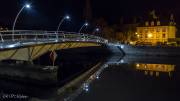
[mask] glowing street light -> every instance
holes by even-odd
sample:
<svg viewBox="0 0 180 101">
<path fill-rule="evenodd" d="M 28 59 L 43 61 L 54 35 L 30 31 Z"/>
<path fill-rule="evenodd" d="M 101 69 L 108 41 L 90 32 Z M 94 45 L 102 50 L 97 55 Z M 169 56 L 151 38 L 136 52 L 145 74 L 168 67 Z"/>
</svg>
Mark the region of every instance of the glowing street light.
<svg viewBox="0 0 180 101">
<path fill-rule="evenodd" d="M 25 4 L 20 10 L 17 14 L 13 24 L 12 33 L 12 39 L 14 42 L 14 29 L 18 18 L 20 14 L 23 10 L 24 9 L 26 8 L 29 9 L 31 8 L 31 5 L 29 4 Z"/>
<path fill-rule="evenodd" d="M 64 21 L 65 20 L 69 20 L 71 18 L 69 17 L 71 16 L 67 15 L 63 17 L 59 23 L 56 31 L 56 37 L 58 40 L 58 32 L 60 28 L 60 27 Z M 64 33 L 63 36 L 64 37 L 65 37 Z"/>
<path fill-rule="evenodd" d="M 57 29 L 57 34 L 58 32 L 60 28 L 60 27 L 64 21 L 65 20 L 69 20 L 70 18 L 71 17 L 67 15 L 63 17 L 59 23 Z"/>
<path fill-rule="evenodd" d="M 78 32 L 80 33 L 83 28 L 84 27 L 89 25 L 87 22 L 83 24 L 81 28 L 80 28 Z"/>
</svg>

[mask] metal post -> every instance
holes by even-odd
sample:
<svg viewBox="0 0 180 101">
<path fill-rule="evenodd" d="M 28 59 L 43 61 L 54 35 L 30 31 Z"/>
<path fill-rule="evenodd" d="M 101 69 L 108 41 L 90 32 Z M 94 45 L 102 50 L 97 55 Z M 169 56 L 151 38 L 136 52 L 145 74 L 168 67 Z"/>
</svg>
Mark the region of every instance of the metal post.
<svg viewBox="0 0 180 101">
<path fill-rule="evenodd" d="M 21 12 L 22 12 L 26 5 L 24 5 L 20 10 L 16 16 L 16 17 L 13 24 L 12 33 L 12 40 L 15 41 L 14 36 L 14 30 L 16 23 L 17 20 Z"/>
<path fill-rule="evenodd" d="M 2 34 L 0 32 L 1 42 L 4 42 Z"/>
<path fill-rule="evenodd" d="M 82 29 L 85 25 L 85 24 L 80 28 L 81 29 L 77 32 L 80 33 Z"/>
<path fill-rule="evenodd" d="M 63 17 L 58 26 L 56 31 L 57 35 L 56 37 L 58 41 L 59 38 L 58 35 L 58 30 L 59 32 L 60 27 L 65 19 L 65 17 Z"/>
</svg>

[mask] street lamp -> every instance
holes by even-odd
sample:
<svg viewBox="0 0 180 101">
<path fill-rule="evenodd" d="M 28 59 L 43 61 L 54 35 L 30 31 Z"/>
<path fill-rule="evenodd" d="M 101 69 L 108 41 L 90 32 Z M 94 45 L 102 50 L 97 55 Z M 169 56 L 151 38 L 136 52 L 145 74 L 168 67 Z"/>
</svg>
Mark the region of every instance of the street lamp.
<svg viewBox="0 0 180 101">
<path fill-rule="evenodd" d="M 25 8 L 29 9 L 30 7 L 31 9 L 31 5 L 29 4 L 25 4 L 20 10 L 17 14 L 13 24 L 12 33 L 12 38 L 14 42 L 14 30 L 16 23 L 17 20 L 20 14 L 23 10 Z"/>
<path fill-rule="evenodd" d="M 69 20 L 70 18 L 71 17 L 67 15 L 63 17 L 60 22 L 57 28 L 57 34 L 58 32 L 60 27 L 64 21 L 65 20 Z"/>
<path fill-rule="evenodd" d="M 79 30 L 78 33 L 80 33 L 83 28 L 84 27 L 89 25 L 86 21 L 86 24 L 85 22 Z"/>
<path fill-rule="evenodd" d="M 65 20 L 69 20 L 70 18 L 71 17 L 67 15 L 63 17 L 59 23 L 59 24 L 56 31 L 56 37 L 58 40 L 58 30 L 59 32 L 60 27 L 64 21 Z M 64 34 L 63 37 L 65 37 Z"/>
</svg>

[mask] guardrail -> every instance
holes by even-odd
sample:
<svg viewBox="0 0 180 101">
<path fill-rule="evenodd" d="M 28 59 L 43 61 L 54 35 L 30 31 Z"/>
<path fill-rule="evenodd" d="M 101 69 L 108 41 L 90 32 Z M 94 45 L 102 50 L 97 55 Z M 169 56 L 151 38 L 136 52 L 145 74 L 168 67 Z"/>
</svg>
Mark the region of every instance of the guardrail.
<svg viewBox="0 0 180 101">
<path fill-rule="evenodd" d="M 97 36 L 87 34 L 71 32 L 64 32 L 50 31 L 28 30 L 18 30 L 14 31 L 14 33 L 13 35 L 11 30 L 7 30 L 9 31 L 0 31 L 0 37 L 1 43 L 8 42 L 13 42 L 30 41 L 40 41 L 44 40 L 42 41 L 51 40 L 56 40 L 56 42 L 67 41 L 90 41 L 102 43 L 106 43 L 109 41 L 105 39 Z"/>
</svg>

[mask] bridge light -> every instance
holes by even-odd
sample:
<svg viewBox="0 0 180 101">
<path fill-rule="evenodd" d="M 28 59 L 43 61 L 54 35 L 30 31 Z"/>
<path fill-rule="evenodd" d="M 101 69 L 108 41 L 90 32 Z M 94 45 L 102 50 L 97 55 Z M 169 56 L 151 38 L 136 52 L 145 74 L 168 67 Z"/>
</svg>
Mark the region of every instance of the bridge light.
<svg viewBox="0 0 180 101">
<path fill-rule="evenodd" d="M 99 32 L 101 30 L 98 28 L 96 28 L 96 31 Z"/>
<path fill-rule="evenodd" d="M 14 48 L 16 46 L 13 44 L 11 45 L 6 46 L 9 48 Z"/>
<path fill-rule="evenodd" d="M 69 20 L 71 18 L 69 17 L 71 16 L 67 15 L 63 17 L 59 23 L 56 31 L 57 35 L 56 33 L 56 38 L 59 39 L 58 32 L 59 31 L 61 26 L 64 21 L 65 20 Z M 65 34 L 63 32 L 63 37 L 65 37 Z"/>
<path fill-rule="evenodd" d="M 25 7 L 27 8 L 31 8 L 31 5 L 30 4 L 26 4 Z"/>
<path fill-rule="evenodd" d="M 86 26 L 90 25 L 86 22 L 85 25 Z"/>
<path fill-rule="evenodd" d="M 27 9 L 31 8 L 31 5 L 29 4 L 25 4 L 19 11 L 16 16 L 13 24 L 12 31 L 12 40 L 15 41 L 14 36 L 14 31 L 16 23 L 17 20 L 19 16 L 23 10 L 25 8 L 29 8 Z"/>
<path fill-rule="evenodd" d="M 79 34 L 85 25 L 87 27 L 89 25 L 88 22 L 85 22 L 81 27 L 78 32 Z"/>
<path fill-rule="evenodd" d="M 120 62 L 120 63 L 124 63 L 124 62 L 123 58 Z"/>
<path fill-rule="evenodd" d="M 67 15 L 66 17 L 65 15 L 65 19 L 69 20 L 70 18 L 71 17 Z"/>
<path fill-rule="evenodd" d="M 97 74 L 96 79 L 99 79 L 99 75 L 98 76 Z"/>
<path fill-rule="evenodd" d="M 124 45 L 119 46 L 123 49 L 124 47 Z"/>
</svg>

